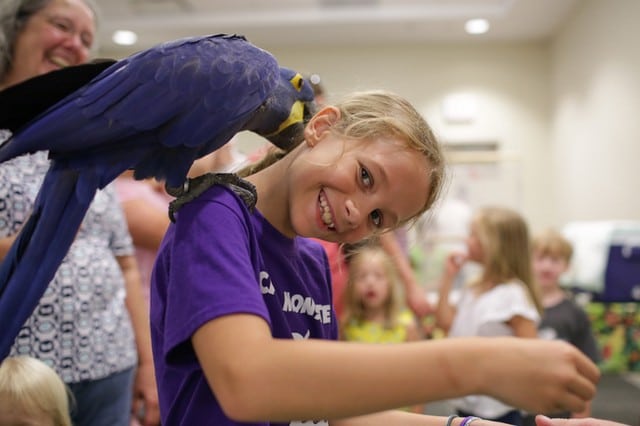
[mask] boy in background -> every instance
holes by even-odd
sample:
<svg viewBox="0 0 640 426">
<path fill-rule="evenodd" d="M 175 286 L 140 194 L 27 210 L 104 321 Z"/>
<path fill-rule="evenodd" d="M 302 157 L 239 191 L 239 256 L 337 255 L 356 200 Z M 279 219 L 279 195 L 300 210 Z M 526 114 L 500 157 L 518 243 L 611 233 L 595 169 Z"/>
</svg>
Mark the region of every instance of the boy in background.
<svg viewBox="0 0 640 426">
<path fill-rule="evenodd" d="M 596 363 L 600 361 L 600 353 L 593 335 L 590 321 L 584 310 L 572 300 L 560 285 L 560 277 L 568 270 L 573 252 L 573 248 L 568 240 L 555 230 L 549 229 L 532 238 L 532 270 L 541 295 L 544 311 L 538 332 L 540 338 L 547 339 L 559 339 L 569 342 L 575 346 Z M 550 413 L 551 417 L 580 418 L 590 416 L 590 406 L 582 412 L 576 412 Z M 524 426 L 535 425 L 534 416 L 530 415 L 525 418 Z"/>
</svg>

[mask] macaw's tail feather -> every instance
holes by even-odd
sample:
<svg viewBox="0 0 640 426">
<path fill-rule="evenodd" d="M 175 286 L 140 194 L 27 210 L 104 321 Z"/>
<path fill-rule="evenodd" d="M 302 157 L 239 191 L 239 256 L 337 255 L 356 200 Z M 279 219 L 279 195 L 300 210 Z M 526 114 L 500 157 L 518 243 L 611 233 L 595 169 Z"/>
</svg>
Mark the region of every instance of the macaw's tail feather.
<svg viewBox="0 0 640 426">
<path fill-rule="evenodd" d="M 0 361 L 6 357 L 20 329 L 32 313 L 50 283 L 73 241 L 85 214 L 95 194 L 95 187 L 92 194 L 86 185 L 78 192 L 78 184 L 82 177 L 77 171 L 59 169 L 54 162 L 46 175 L 41 189 L 34 205 L 33 213 L 22 229 L 0 267 L 0 322 L 2 329 L 0 336 Z"/>
</svg>

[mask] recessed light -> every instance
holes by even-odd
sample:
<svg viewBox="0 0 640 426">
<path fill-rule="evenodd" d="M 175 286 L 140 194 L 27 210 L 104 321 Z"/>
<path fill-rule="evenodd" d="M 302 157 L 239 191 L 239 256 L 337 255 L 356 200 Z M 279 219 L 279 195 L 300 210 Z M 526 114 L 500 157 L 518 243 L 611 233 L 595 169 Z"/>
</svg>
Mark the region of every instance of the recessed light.
<svg viewBox="0 0 640 426">
<path fill-rule="evenodd" d="M 484 34 L 489 30 L 490 26 L 488 20 L 484 19 L 469 19 L 465 24 L 465 29 L 467 33 L 472 34 Z"/>
<path fill-rule="evenodd" d="M 116 44 L 121 45 L 131 45 L 135 44 L 138 38 L 137 34 L 135 32 L 127 30 L 117 30 L 112 34 L 112 39 Z"/>
</svg>

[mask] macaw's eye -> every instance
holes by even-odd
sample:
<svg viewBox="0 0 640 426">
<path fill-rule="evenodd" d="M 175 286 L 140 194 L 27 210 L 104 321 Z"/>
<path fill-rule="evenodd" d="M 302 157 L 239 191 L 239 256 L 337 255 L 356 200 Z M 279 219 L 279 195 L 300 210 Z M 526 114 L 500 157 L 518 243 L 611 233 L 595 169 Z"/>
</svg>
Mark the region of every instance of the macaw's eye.
<svg viewBox="0 0 640 426">
<path fill-rule="evenodd" d="M 297 73 L 292 77 L 290 81 L 293 86 L 297 91 L 301 91 L 304 81 L 302 75 L 301 75 Z"/>
</svg>

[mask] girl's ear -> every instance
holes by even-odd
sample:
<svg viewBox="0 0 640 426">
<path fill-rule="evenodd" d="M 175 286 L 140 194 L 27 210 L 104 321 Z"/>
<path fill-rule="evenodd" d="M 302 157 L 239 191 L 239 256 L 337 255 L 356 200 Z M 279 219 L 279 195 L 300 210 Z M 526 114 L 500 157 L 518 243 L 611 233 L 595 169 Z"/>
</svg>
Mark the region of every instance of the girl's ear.
<svg viewBox="0 0 640 426">
<path fill-rule="evenodd" d="M 335 124 L 340 118 L 340 111 L 337 107 L 331 106 L 326 106 L 316 113 L 311 119 L 307 125 L 304 132 L 306 143 L 313 148 L 324 136 L 330 132 L 331 126 Z"/>
</svg>

